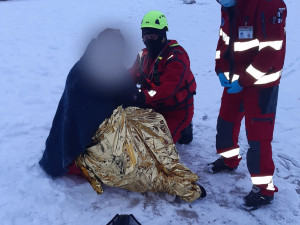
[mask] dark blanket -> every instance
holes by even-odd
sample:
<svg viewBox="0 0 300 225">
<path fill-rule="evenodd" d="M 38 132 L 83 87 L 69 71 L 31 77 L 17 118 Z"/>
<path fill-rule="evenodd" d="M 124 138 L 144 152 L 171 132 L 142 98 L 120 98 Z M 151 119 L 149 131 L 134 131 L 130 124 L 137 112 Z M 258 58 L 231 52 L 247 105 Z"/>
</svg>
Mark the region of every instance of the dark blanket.
<svg viewBox="0 0 300 225">
<path fill-rule="evenodd" d="M 55 115 L 50 133 L 46 141 L 46 147 L 42 158 L 40 162 L 41 167 L 53 178 L 60 177 L 68 172 L 68 167 L 77 156 L 85 151 L 100 124 L 107 118 L 110 117 L 114 109 L 121 105 L 124 107 L 131 106 L 140 106 L 136 103 L 137 89 L 124 67 L 124 76 L 128 78 L 123 82 L 121 86 L 112 88 L 108 87 L 105 83 L 94 85 L 87 81 L 83 65 L 83 60 L 80 60 L 72 69 L 69 74 L 66 83 L 65 89 L 61 98 Z"/>
</svg>

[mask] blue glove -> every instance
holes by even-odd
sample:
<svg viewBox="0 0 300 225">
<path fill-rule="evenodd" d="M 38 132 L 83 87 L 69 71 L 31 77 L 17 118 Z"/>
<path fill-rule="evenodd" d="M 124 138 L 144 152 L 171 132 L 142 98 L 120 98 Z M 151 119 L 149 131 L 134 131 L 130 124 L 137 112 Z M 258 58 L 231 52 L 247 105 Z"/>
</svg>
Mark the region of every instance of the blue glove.
<svg viewBox="0 0 300 225">
<path fill-rule="evenodd" d="M 221 85 L 221 86 L 225 87 L 229 87 L 229 81 L 224 74 L 225 73 L 219 73 L 218 75 Z"/>
<path fill-rule="evenodd" d="M 235 94 L 241 92 L 243 89 L 242 85 L 241 87 L 240 85 L 238 81 L 239 80 L 237 80 L 233 82 L 226 87 L 228 87 L 227 92 L 227 93 L 231 94 Z"/>
<path fill-rule="evenodd" d="M 227 7 L 231 7 L 236 5 L 236 0 L 218 0 L 218 1 L 222 6 Z"/>
</svg>

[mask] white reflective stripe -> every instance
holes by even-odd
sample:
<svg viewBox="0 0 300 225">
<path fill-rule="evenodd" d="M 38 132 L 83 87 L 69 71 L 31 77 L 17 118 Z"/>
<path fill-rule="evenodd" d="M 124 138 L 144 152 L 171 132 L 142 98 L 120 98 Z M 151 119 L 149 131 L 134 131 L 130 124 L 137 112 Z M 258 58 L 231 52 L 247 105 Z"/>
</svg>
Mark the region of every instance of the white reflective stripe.
<svg viewBox="0 0 300 225">
<path fill-rule="evenodd" d="M 264 48 L 267 47 L 271 47 L 276 50 L 281 50 L 283 45 L 283 41 L 282 40 L 280 41 L 272 41 L 264 42 L 260 42 L 259 47 L 259 51 Z"/>
<path fill-rule="evenodd" d="M 272 182 L 269 184 L 268 185 L 266 189 L 271 191 L 275 191 L 275 187 L 272 179 Z"/>
<path fill-rule="evenodd" d="M 222 29 L 220 29 L 220 35 L 223 39 L 223 40 L 227 46 L 228 44 L 229 46 L 230 38 L 225 32 L 224 33 Z"/>
<path fill-rule="evenodd" d="M 239 153 L 240 149 L 239 148 L 235 148 L 237 149 L 233 149 L 219 154 L 222 156 L 226 158 L 230 158 L 235 156 L 239 156 Z"/>
<path fill-rule="evenodd" d="M 238 74 L 234 74 L 232 79 L 232 83 L 233 82 L 239 79 L 240 76 Z M 229 72 L 224 72 L 224 74 L 228 81 L 229 80 L 230 80 L 229 76 Z"/>
<path fill-rule="evenodd" d="M 251 177 L 252 183 L 255 185 L 259 185 L 270 184 L 274 181 L 272 181 L 272 176 L 262 176 L 260 177 Z"/>
<path fill-rule="evenodd" d="M 283 45 L 283 41 L 275 41 L 261 42 L 260 43 L 258 39 L 254 39 L 256 40 L 253 40 L 245 42 L 235 42 L 234 45 L 234 51 L 245 51 L 255 47 L 259 47 L 259 51 L 266 47 L 271 47 L 276 50 L 281 50 Z"/>
<path fill-rule="evenodd" d="M 144 51 L 140 51 L 139 53 L 139 57 L 142 58 L 143 52 Z"/>
<path fill-rule="evenodd" d="M 224 72 L 224 74 L 228 81 L 230 79 L 229 76 L 229 72 Z"/>
<path fill-rule="evenodd" d="M 174 55 L 171 55 L 167 60 L 171 59 Z"/>
<path fill-rule="evenodd" d="M 148 90 L 148 94 L 152 97 L 156 95 L 156 91 L 152 90 L 150 90 L 149 92 Z"/>
<path fill-rule="evenodd" d="M 262 78 L 262 77 L 266 74 L 258 70 L 251 65 L 246 69 L 246 73 L 247 72 L 256 79 L 258 80 Z"/>
<path fill-rule="evenodd" d="M 221 51 L 219 49 L 217 52 L 216 50 L 216 55 L 215 59 L 220 59 L 221 55 Z"/>
<path fill-rule="evenodd" d="M 234 74 L 232 79 L 232 83 L 233 82 L 239 79 L 239 75 L 235 74 Z"/>
<path fill-rule="evenodd" d="M 265 75 L 257 81 L 254 83 L 258 85 L 261 84 L 265 84 L 273 82 L 277 80 L 281 77 L 282 73 L 282 71 L 278 71 L 278 72 L 271 74 Z"/>
<path fill-rule="evenodd" d="M 248 50 L 255 47 L 258 47 L 260 44 L 258 40 L 259 39 L 254 39 L 256 40 L 253 40 L 245 42 L 235 42 L 234 45 L 234 51 L 236 51 L 240 52 Z"/>
</svg>

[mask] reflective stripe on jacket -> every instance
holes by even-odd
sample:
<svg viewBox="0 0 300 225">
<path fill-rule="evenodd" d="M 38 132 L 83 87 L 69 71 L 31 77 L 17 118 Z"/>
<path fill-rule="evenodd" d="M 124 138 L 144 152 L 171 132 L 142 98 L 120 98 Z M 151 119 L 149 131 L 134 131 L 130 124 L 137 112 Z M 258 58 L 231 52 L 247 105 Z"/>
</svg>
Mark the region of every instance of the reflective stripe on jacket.
<svg viewBox="0 0 300 225">
<path fill-rule="evenodd" d="M 248 1 L 238 0 L 236 6 L 231 8 L 222 7 L 222 19 L 219 36 L 220 35 L 216 53 L 216 73 L 223 72 L 229 80 L 234 81 L 238 79 L 243 86 L 247 87 L 259 85 L 268 86 L 273 86 L 279 84 L 284 63 L 286 48 L 286 34 L 285 30 L 287 13 L 287 9 L 283 0 L 254 0 Z"/>
<path fill-rule="evenodd" d="M 131 70 L 132 75 L 136 78 L 140 76 L 144 76 L 148 82 L 149 86 L 142 85 L 142 90 L 145 94 L 146 98 L 146 104 L 158 110 L 170 110 L 170 111 L 182 109 L 191 101 L 196 90 L 196 84 L 194 76 L 190 68 L 190 63 L 188 55 L 184 49 L 175 41 L 171 40 L 157 59 L 152 59 L 149 55 L 147 49 L 143 49 L 139 54 L 135 63 Z"/>
</svg>

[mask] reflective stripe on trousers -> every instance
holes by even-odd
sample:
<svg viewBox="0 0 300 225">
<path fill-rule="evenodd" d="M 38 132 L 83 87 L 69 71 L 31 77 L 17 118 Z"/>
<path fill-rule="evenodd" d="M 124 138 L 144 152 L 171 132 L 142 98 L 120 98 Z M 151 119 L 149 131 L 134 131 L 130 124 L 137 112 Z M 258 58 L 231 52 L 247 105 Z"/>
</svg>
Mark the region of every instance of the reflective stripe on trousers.
<svg viewBox="0 0 300 225">
<path fill-rule="evenodd" d="M 259 176 L 255 177 L 251 177 L 251 178 L 253 185 L 258 186 L 263 185 L 267 185 L 267 188 L 266 189 L 270 191 L 275 191 L 275 187 L 273 181 L 273 176 Z"/>
</svg>

